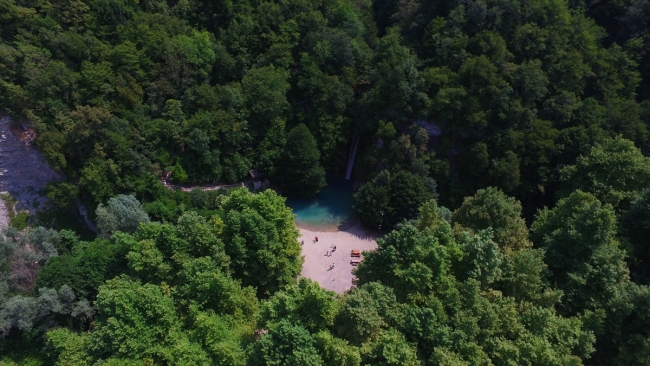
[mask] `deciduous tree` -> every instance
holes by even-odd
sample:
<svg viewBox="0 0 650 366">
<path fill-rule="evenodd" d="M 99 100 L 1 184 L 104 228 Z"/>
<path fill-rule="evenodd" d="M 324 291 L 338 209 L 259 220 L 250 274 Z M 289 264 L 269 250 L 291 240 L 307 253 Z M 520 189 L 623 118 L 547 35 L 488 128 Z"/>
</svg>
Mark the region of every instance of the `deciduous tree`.
<svg viewBox="0 0 650 366">
<path fill-rule="evenodd" d="M 284 192 L 290 195 L 296 195 L 310 198 L 320 191 L 326 184 L 325 179 L 325 172 L 320 163 L 320 154 L 316 142 L 308 128 L 303 124 L 299 124 L 289 132 L 278 166 L 275 173 L 275 180 Z"/>
</svg>

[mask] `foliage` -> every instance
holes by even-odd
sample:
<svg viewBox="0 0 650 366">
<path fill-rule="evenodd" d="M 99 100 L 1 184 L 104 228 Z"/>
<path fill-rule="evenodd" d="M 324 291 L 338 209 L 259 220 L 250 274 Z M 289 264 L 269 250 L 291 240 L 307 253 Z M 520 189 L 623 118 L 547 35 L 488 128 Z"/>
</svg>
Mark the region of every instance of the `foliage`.
<svg viewBox="0 0 650 366">
<path fill-rule="evenodd" d="M 22 230 L 26 228 L 28 224 L 29 214 L 29 213 L 25 211 L 21 211 L 23 212 L 20 212 L 10 219 L 10 223 L 9 221 L 10 226 L 18 230 Z"/>
<path fill-rule="evenodd" d="M 628 280 L 629 272 L 623 260 L 624 255 L 615 238 L 616 230 L 615 216 L 611 205 L 603 205 L 592 194 L 576 191 L 565 199 L 560 200 L 554 209 L 541 211 L 531 227 L 533 241 L 546 250 L 545 261 L 552 274 L 551 280 L 564 293 L 561 307 L 569 313 L 575 314 L 583 309 L 595 309 L 603 306 L 612 299 L 618 296 L 619 288 Z"/>
<path fill-rule="evenodd" d="M 560 170 L 561 177 L 567 186 L 566 191 L 570 192 L 577 189 L 594 194 L 601 202 L 610 204 L 616 207 L 625 206 L 638 195 L 640 191 L 647 187 L 650 180 L 650 158 L 645 157 L 639 149 L 635 147 L 633 142 L 619 136 L 613 139 L 606 140 L 601 144 L 596 144 L 586 156 L 577 157 L 575 165 L 567 166 Z"/>
<path fill-rule="evenodd" d="M 52 258 L 47 263 L 39 272 L 36 281 L 36 287 L 56 288 L 67 284 L 78 295 L 91 301 L 95 298 L 99 286 L 109 279 L 126 271 L 126 262 L 122 257 L 125 253 L 125 249 L 109 241 L 99 239 L 92 242 L 77 242 L 70 253 Z"/>
<path fill-rule="evenodd" d="M 37 278 L 39 269 L 50 261 L 58 256 L 58 249 L 61 239 L 59 234 L 54 230 L 39 227 L 26 231 L 18 231 L 13 228 L 8 228 L 3 231 L 0 237 L 0 279 L 0 287 L 12 292 L 30 292 Z"/>
<path fill-rule="evenodd" d="M 276 170 L 275 179 L 282 190 L 288 194 L 308 197 L 312 197 L 317 193 L 326 185 L 325 180 L 325 171 L 320 164 L 320 154 L 317 147 L 316 142 L 309 130 L 304 124 L 300 124 L 289 131 L 284 149 L 280 159 L 283 163 Z"/>
<path fill-rule="evenodd" d="M 456 244 L 447 225 L 447 231 L 443 226 L 434 233 L 427 231 L 421 232 L 414 227 L 407 226 L 401 230 L 389 233 L 384 239 L 378 240 L 378 250 L 367 254 L 356 272 L 361 282 L 379 281 L 392 288 L 400 299 L 404 299 L 408 296 L 425 296 L 431 292 L 443 291 L 449 278 L 447 277 L 453 255 L 458 253 L 454 252 Z"/>
<path fill-rule="evenodd" d="M 301 269 L 302 261 L 300 254 L 300 246 L 297 240 L 298 234 L 293 221 L 294 217 L 290 209 L 284 205 L 284 198 L 277 195 L 274 191 L 268 190 L 258 194 L 252 194 L 244 189 L 239 189 L 232 192 L 222 205 L 224 228 L 223 237 L 226 244 L 225 251 L 231 257 L 232 269 L 236 276 L 242 279 L 243 286 L 255 286 L 259 294 L 269 295 L 294 281 Z"/>
<path fill-rule="evenodd" d="M 16 213 L 0 241 L 0 364 L 150 364 L 503 365 L 648 365 L 650 328 L 647 268 L 650 90 L 648 1 L 502 1 L 346 0 L 310 1 L 0 1 L 0 109 L 31 124 L 37 134 L 36 146 L 67 179 L 47 186 L 45 193 L 60 211 L 61 227 L 71 228 L 77 201 L 95 207 L 102 238 L 80 241 L 81 233 L 24 227 L 37 218 Z M 352 176 L 362 184 L 355 195 L 357 216 L 368 228 L 391 229 L 357 269 L 359 288 L 337 296 L 304 279 L 296 282 L 302 263 L 293 216 L 281 197 L 270 191 L 255 195 L 243 190 L 182 192 L 160 182 L 162 176 L 181 184 L 240 182 L 255 168 L 286 192 L 312 196 L 324 185 L 324 177 L 344 176 L 348 159 L 356 152 Z"/>
<path fill-rule="evenodd" d="M 97 208 L 96 212 L 98 227 L 104 237 L 109 237 L 118 231 L 132 233 L 136 230 L 139 224 L 149 222 L 149 217 L 145 211 L 141 208 L 140 203 L 134 196 L 119 195 L 109 200 L 107 206 L 100 204 Z"/>
<path fill-rule="evenodd" d="M 68 317 L 79 318 L 83 320 L 87 320 L 91 318 L 94 313 L 94 311 L 86 300 L 82 300 L 75 303 L 75 296 L 71 288 L 64 285 L 58 291 L 54 289 L 40 288 L 38 292 L 38 297 L 26 297 L 19 295 L 10 298 L 3 302 L 0 312 L 0 337 L 4 338 L 9 336 L 13 331 L 28 332 L 34 330 L 40 333 L 46 331 L 58 324 L 64 323 L 60 321 Z"/>
<path fill-rule="evenodd" d="M 595 196 L 577 190 L 566 198 L 561 200 L 553 210 L 542 210 L 531 228 L 533 241 L 546 248 L 545 260 L 551 273 L 551 281 L 564 293 L 562 302 L 557 306 L 562 312 L 575 314 L 583 312 L 598 340 L 594 357 L 600 365 L 603 360 L 627 360 L 631 357 L 642 358 L 647 349 L 642 345 L 637 351 L 619 345 L 635 343 L 640 338 L 647 337 L 647 332 L 643 328 L 650 320 L 645 314 L 638 313 L 645 305 L 638 306 L 638 301 L 645 302 L 647 287 L 637 285 L 630 281 L 628 269 L 624 260 L 625 254 L 619 245 L 616 235 L 615 212 L 610 204 L 603 205 Z"/>
<path fill-rule="evenodd" d="M 173 334 L 181 325 L 176 315 L 172 298 L 164 295 L 160 287 L 149 284 L 142 285 L 124 278 L 117 278 L 109 281 L 100 287 L 96 302 L 98 314 L 96 329 L 92 336 L 91 345 L 92 350 L 101 358 L 106 358 L 111 355 L 138 359 L 144 358 L 159 357 L 163 352 L 163 348 L 173 342 Z"/>
<path fill-rule="evenodd" d="M 370 227 L 379 226 L 386 222 L 393 226 L 405 219 L 414 219 L 417 215 L 417 208 L 434 195 L 427 189 L 424 179 L 408 171 L 400 170 L 394 176 L 387 171 L 382 171 L 370 182 L 365 183 L 355 194 L 355 212 L 362 222 Z"/>
<path fill-rule="evenodd" d="M 260 316 L 269 324 L 274 324 L 283 320 L 287 320 L 294 324 L 300 324 L 308 330 L 313 332 L 322 329 L 326 329 L 334 324 L 334 319 L 339 310 L 340 304 L 335 294 L 320 287 L 317 283 L 301 277 L 297 286 L 292 286 L 283 291 L 276 293 L 269 301 L 265 303 Z"/>
<path fill-rule="evenodd" d="M 270 329 L 268 334 L 264 336 L 255 344 L 255 348 L 251 355 L 248 364 L 255 365 L 289 365 L 293 366 L 304 365 L 314 366 L 323 365 L 323 361 L 314 345 L 314 340 L 307 330 L 299 326 L 293 325 L 287 321 L 282 321 Z"/>
<path fill-rule="evenodd" d="M 473 279 L 479 282 L 482 286 L 487 287 L 501 278 L 502 271 L 500 267 L 503 261 L 503 256 L 497 245 L 492 239 L 492 231 L 490 228 L 480 231 L 471 237 L 466 233 L 461 237 L 461 248 L 465 254 L 459 266 L 459 274 L 462 279 Z"/>
<path fill-rule="evenodd" d="M 212 311 L 219 315 L 231 315 L 240 321 L 254 322 L 257 316 L 258 304 L 254 289 L 250 287 L 242 288 L 240 282 L 221 272 L 221 270 L 212 259 L 204 257 L 184 263 L 183 270 L 180 275 L 180 285 L 176 287 L 177 294 L 182 300 L 182 302 L 198 306 L 201 310 Z"/>
<path fill-rule="evenodd" d="M 354 195 L 355 203 L 354 207 L 356 216 L 368 227 L 373 227 L 381 226 L 389 209 L 390 175 L 387 171 L 383 171 L 374 178 L 371 182 L 367 182 L 360 187 Z"/>
<path fill-rule="evenodd" d="M 6 203 L 4 203 L 7 208 L 6 212 L 9 219 L 9 226 L 19 231 L 23 230 L 27 227 L 28 223 L 29 216 L 29 212 L 25 211 L 16 212 L 15 206 L 19 202 L 9 194 L 5 193 L 6 194 L 0 194 L 0 199 L 1 199 Z"/>
<path fill-rule="evenodd" d="M 453 213 L 452 220 L 455 224 L 459 224 L 464 228 L 476 231 L 491 228 L 494 230 L 494 240 L 504 252 L 522 249 L 532 245 L 528 240 L 528 230 L 524 221 L 521 215 L 521 204 L 512 197 L 508 197 L 501 191 L 493 187 L 489 187 L 485 189 L 478 190 L 474 196 L 465 198 L 462 205 Z"/>
<path fill-rule="evenodd" d="M 56 205 L 63 208 L 68 208 L 74 205 L 78 196 L 78 188 L 76 185 L 68 183 L 49 183 L 46 188 L 47 192 L 47 197 Z"/>
<path fill-rule="evenodd" d="M 621 223 L 622 231 L 630 246 L 628 262 L 630 265 L 630 269 L 635 282 L 643 284 L 649 284 L 648 270 L 645 264 L 650 258 L 650 190 L 644 190 L 638 199 L 633 202 L 629 210 L 621 216 Z"/>
<path fill-rule="evenodd" d="M 643 356 L 645 350 L 638 340 L 646 336 L 649 320 L 644 310 L 648 289 L 629 282 L 621 250 L 616 245 L 615 212 L 588 193 L 577 192 L 560 202 L 556 209 L 541 211 L 533 227 L 531 239 L 545 249 L 514 248 L 504 253 L 493 239 L 492 229 L 454 230 L 433 199 L 422 206 L 415 225 L 405 224 L 378 241 L 378 251 L 368 252 L 356 271 L 360 288 L 339 296 L 306 279 L 294 282 L 301 263 L 293 246 L 299 247 L 292 216 L 280 197 L 271 191 L 254 194 L 238 188 L 221 201 L 214 216 L 207 220 L 194 212 L 183 213 L 176 224 L 144 223 L 133 234 L 117 232 L 110 238 L 84 243 L 64 232 L 56 247 L 72 249 L 68 253 L 51 259 L 38 275 L 39 296 L 20 295 L 2 299 L 2 317 L 7 340 L 35 337 L 44 341 L 47 358 L 53 362 L 236 364 L 302 364 L 331 365 L 389 364 L 423 365 L 445 363 L 580 364 L 594 354 L 614 361 Z M 263 268 L 259 251 L 268 259 L 292 265 L 282 268 Z M 35 243 L 53 235 L 41 228 L 30 235 Z M 42 287 L 59 281 L 71 283 L 57 291 Z M 492 205 L 473 201 L 477 209 L 487 211 Z M 258 229 L 266 233 L 264 242 L 255 235 Z M 85 298 L 96 296 L 93 309 Z M 94 326 L 89 332 L 83 332 L 91 321 Z M 615 349 L 616 341 L 626 348 Z M 243 253 L 249 261 L 239 261 Z"/>
</svg>

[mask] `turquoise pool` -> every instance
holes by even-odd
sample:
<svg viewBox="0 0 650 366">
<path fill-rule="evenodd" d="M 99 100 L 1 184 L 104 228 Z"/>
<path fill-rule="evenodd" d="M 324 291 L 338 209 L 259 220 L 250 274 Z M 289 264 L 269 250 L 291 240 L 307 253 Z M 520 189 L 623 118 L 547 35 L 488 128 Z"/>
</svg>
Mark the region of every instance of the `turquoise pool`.
<svg viewBox="0 0 650 366">
<path fill-rule="evenodd" d="M 333 231 L 345 229 L 356 222 L 353 212 L 353 202 L 354 204 L 352 184 L 350 180 L 337 180 L 328 182 L 328 184 L 313 200 L 309 200 L 292 197 L 287 198 L 287 206 L 291 207 L 296 216 L 296 224 L 302 227 L 314 230 L 320 230 Z"/>
</svg>

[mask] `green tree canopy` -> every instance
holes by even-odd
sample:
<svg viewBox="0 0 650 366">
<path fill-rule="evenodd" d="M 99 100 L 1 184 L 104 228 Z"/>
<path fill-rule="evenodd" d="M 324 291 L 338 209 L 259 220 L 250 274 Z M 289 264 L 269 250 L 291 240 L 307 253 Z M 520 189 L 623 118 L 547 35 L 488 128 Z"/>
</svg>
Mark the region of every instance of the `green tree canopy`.
<svg viewBox="0 0 650 366">
<path fill-rule="evenodd" d="M 300 256 L 301 248 L 297 240 L 298 234 L 294 222 L 294 216 L 289 208 L 285 207 L 285 199 L 279 196 L 271 189 L 258 194 L 253 194 L 242 188 L 233 191 L 221 206 L 224 224 L 223 233 L 226 253 L 231 257 L 232 269 L 236 277 L 242 279 L 243 286 L 252 286 L 257 288 L 258 294 L 270 295 L 285 286 L 295 282 L 295 278 L 301 271 L 302 260 Z"/>
<path fill-rule="evenodd" d="M 320 287 L 317 283 L 305 278 L 300 278 L 297 286 L 291 286 L 284 290 L 277 293 L 266 302 L 261 312 L 261 316 L 267 324 L 274 324 L 284 320 L 288 320 L 293 324 L 297 324 L 301 325 L 313 333 L 327 329 L 334 325 L 334 320 L 340 309 L 340 303 L 335 293 L 326 290 Z"/>
<path fill-rule="evenodd" d="M 449 272 L 453 256 L 458 254 L 457 245 L 451 234 L 451 230 L 427 231 L 422 232 L 412 226 L 407 226 L 400 230 L 391 232 L 383 239 L 378 240 L 378 250 L 366 253 L 364 260 L 358 268 L 357 273 L 361 283 L 376 281 L 393 288 L 399 299 L 404 299 L 410 296 L 422 296 L 439 291 L 445 291 L 446 283 L 450 281 Z"/>
<path fill-rule="evenodd" d="M 315 342 L 311 334 L 304 328 L 297 325 L 293 325 L 287 321 L 283 320 L 272 327 L 267 335 L 262 336 L 260 340 L 255 344 L 254 349 L 249 359 L 248 364 L 253 365 L 277 365 L 300 366 L 304 365 L 313 366 L 324 365 L 323 361 L 318 352 L 315 346 Z"/>
<path fill-rule="evenodd" d="M 384 169 L 373 180 L 362 185 L 355 195 L 355 211 L 363 223 L 371 227 L 386 223 L 394 225 L 406 219 L 413 219 L 417 216 L 419 207 L 434 196 L 428 188 L 425 181 L 422 177 L 405 170 L 399 170 L 395 175 Z"/>
<path fill-rule="evenodd" d="M 650 178 L 650 158 L 644 156 L 638 148 L 634 146 L 633 142 L 618 135 L 618 137 L 606 140 L 601 144 L 594 145 L 588 154 L 577 158 L 575 165 L 566 166 L 560 170 L 561 178 L 565 185 L 562 195 L 567 196 L 569 192 L 577 189 L 594 194 L 601 202 L 610 204 L 616 207 L 628 205 L 641 191 L 649 186 Z"/>
<path fill-rule="evenodd" d="M 628 261 L 630 265 L 633 277 L 638 283 L 649 284 L 650 279 L 648 269 L 645 263 L 650 262 L 650 189 L 643 191 L 638 199 L 633 202 L 629 210 L 621 216 L 621 221 L 622 233 L 631 246 Z"/>
<path fill-rule="evenodd" d="M 528 238 L 528 231 L 525 222 L 521 216 L 521 203 L 512 197 L 508 197 L 499 189 L 493 187 L 489 187 L 485 189 L 478 190 L 474 196 L 465 198 L 462 205 L 454 212 L 452 218 L 453 222 L 458 224 L 465 228 L 476 231 L 491 228 L 494 230 L 494 240 L 504 252 L 508 252 L 532 246 Z"/>
<path fill-rule="evenodd" d="M 275 180 L 282 190 L 288 194 L 308 197 L 312 197 L 317 193 L 326 185 L 325 178 L 325 171 L 320 164 L 320 153 L 317 146 L 316 141 L 305 124 L 299 124 L 289 132 L 278 167 L 275 174 Z"/>
<path fill-rule="evenodd" d="M 616 237 L 616 221 L 614 212 L 610 204 L 603 205 L 593 194 L 576 191 L 568 197 L 559 201 L 557 206 L 551 210 L 547 209 L 540 211 L 531 228 L 533 242 L 546 250 L 545 261 L 552 274 L 551 282 L 565 293 L 561 305 L 568 313 L 574 314 L 585 309 L 598 309 L 620 295 L 621 288 L 629 279 L 629 272 L 624 261 L 624 253 L 619 246 Z"/>
<path fill-rule="evenodd" d="M 142 208 L 140 203 L 134 196 L 119 195 L 110 199 L 106 206 L 100 204 L 97 208 L 96 212 L 98 227 L 103 237 L 109 237 L 118 231 L 132 233 L 136 231 L 140 223 L 145 223 L 149 222 L 149 216 Z"/>
<path fill-rule="evenodd" d="M 92 337 L 92 348 L 100 357 L 119 356 L 138 359 L 142 358 L 159 357 L 164 347 L 172 343 L 174 332 L 179 330 L 180 322 L 176 315 L 172 297 L 164 295 L 160 287 L 149 284 L 143 284 L 124 278 L 116 278 L 101 286 L 99 292 L 96 303 L 98 313 L 97 328 Z"/>
</svg>

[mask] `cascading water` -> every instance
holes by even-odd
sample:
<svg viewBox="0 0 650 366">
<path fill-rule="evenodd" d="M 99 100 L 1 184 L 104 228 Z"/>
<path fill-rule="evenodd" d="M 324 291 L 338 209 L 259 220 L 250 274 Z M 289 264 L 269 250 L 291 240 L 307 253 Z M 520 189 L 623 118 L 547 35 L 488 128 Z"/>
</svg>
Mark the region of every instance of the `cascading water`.
<svg viewBox="0 0 650 366">
<path fill-rule="evenodd" d="M 348 160 L 346 175 L 345 179 L 348 180 L 350 179 L 355 159 L 356 155 L 359 138 L 361 136 L 357 136 L 353 144 Z"/>
</svg>

